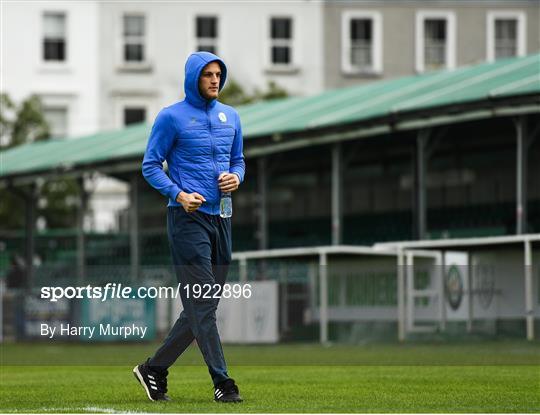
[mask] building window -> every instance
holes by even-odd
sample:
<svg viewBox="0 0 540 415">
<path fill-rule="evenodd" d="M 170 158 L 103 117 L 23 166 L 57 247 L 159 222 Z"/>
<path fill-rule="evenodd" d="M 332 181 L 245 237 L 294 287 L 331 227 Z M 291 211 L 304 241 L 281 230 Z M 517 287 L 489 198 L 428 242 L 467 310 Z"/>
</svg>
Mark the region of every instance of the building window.
<svg viewBox="0 0 540 415">
<path fill-rule="evenodd" d="M 378 73 L 382 72 L 382 20 L 381 15 L 377 12 L 365 12 L 352 11 L 343 13 L 342 22 L 342 69 L 347 73 Z"/>
<path fill-rule="evenodd" d="M 43 112 L 44 117 L 47 122 L 49 126 L 49 130 L 51 138 L 65 138 L 68 134 L 68 112 L 66 107 L 44 107 Z"/>
<path fill-rule="evenodd" d="M 145 37 L 145 16 L 141 15 L 123 15 L 123 60 L 127 63 L 136 63 L 145 62 L 146 58 Z"/>
<path fill-rule="evenodd" d="M 437 69 L 445 67 L 446 57 L 446 46 L 447 32 L 446 28 L 447 22 L 443 19 L 426 19 L 424 22 L 424 65 L 426 69 Z"/>
<path fill-rule="evenodd" d="M 514 19 L 497 19 L 495 22 L 495 59 L 500 58 L 516 56 L 517 54 L 517 21 Z"/>
<path fill-rule="evenodd" d="M 197 16 L 196 19 L 196 34 L 197 42 L 196 51 L 207 51 L 212 53 L 217 54 L 218 26 L 218 21 L 216 17 L 204 16 Z"/>
<path fill-rule="evenodd" d="M 455 68 L 455 17 L 453 12 L 435 11 L 433 12 L 420 12 L 417 14 L 416 27 L 416 67 L 417 71 L 422 72 L 427 70 L 446 69 Z"/>
<path fill-rule="evenodd" d="M 64 62 L 66 59 L 66 17 L 64 13 L 50 13 L 48 12 L 43 15 L 43 60 L 49 62 Z"/>
<path fill-rule="evenodd" d="M 490 62 L 497 59 L 525 55 L 525 15 L 523 12 L 501 11 L 488 12 L 487 31 L 487 57 Z"/>
<path fill-rule="evenodd" d="M 373 65 L 372 44 L 373 39 L 372 34 L 372 21 L 369 19 L 350 19 L 350 58 L 351 66 L 361 69 L 369 68 Z"/>
<path fill-rule="evenodd" d="M 271 42 L 270 49 L 270 61 L 272 65 L 291 65 L 293 62 L 293 49 L 292 45 L 293 39 L 293 22 L 291 18 L 271 18 L 270 27 L 270 38 Z"/>
<path fill-rule="evenodd" d="M 141 123 L 146 121 L 146 109 L 139 107 L 125 107 L 124 110 L 124 114 L 123 116 L 124 120 L 123 122 L 125 127 L 131 124 Z"/>
</svg>

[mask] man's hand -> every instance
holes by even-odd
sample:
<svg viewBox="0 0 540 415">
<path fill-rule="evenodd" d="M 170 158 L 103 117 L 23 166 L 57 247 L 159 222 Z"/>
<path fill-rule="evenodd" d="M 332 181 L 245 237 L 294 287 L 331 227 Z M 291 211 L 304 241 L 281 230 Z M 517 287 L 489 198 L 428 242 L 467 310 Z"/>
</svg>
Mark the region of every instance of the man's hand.
<svg viewBox="0 0 540 415">
<path fill-rule="evenodd" d="M 227 173 L 225 172 L 220 174 L 218 181 L 219 188 L 221 192 L 231 192 L 236 190 L 239 188 L 240 182 L 239 176 L 233 173 Z"/>
<path fill-rule="evenodd" d="M 185 211 L 189 213 L 196 211 L 206 200 L 203 196 L 195 192 L 189 194 L 182 191 L 177 196 L 176 202 L 181 203 Z"/>
</svg>

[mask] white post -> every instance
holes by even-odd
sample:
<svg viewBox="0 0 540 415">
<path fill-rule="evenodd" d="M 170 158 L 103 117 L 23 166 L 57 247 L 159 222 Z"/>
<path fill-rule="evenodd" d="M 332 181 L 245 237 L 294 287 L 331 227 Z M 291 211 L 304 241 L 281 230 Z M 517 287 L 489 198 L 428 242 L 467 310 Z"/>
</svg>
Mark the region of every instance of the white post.
<svg viewBox="0 0 540 415">
<path fill-rule="evenodd" d="M 406 326 L 408 331 L 412 331 L 414 327 L 414 307 L 415 303 L 414 296 L 414 257 L 412 252 L 406 252 L 406 264 L 405 277 L 407 290 L 406 291 L 406 296 L 407 300 L 405 305 L 407 313 L 406 316 Z"/>
<path fill-rule="evenodd" d="M 526 318 L 526 326 L 527 340 L 530 341 L 534 340 L 534 326 L 533 303 L 532 259 L 532 255 L 531 246 L 530 240 L 526 239 L 524 242 L 525 254 L 525 296 Z"/>
<path fill-rule="evenodd" d="M 239 279 L 240 283 L 242 286 L 248 283 L 247 259 L 245 256 L 241 256 L 239 259 Z M 242 339 L 246 339 L 246 325 L 245 323 L 241 325 L 241 333 Z M 242 308 L 245 309 L 244 306 L 245 306 L 245 302 L 244 300 L 241 304 Z M 280 336 L 281 332 L 277 335 Z"/>
<path fill-rule="evenodd" d="M 278 280 L 281 299 L 281 305 L 280 309 L 281 317 L 281 327 L 283 332 L 285 332 L 289 329 L 288 322 L 288 278 L 286 267 L 283 263 L 280 266 L 280 268 Z"/>
<path fill-rule="evenodd" d="M 321 252 L 319 256 L 319 292 L 320 302 L 319 307 L 320 329 L 320 342 L 324 344 L 328 343 L 328 295 L 327 276 L 328 278 L 327 269 L 327 252 Z"/>
<path fill-rule="evenodd" d="M 444 277 L 445 273 L 444 252 L 441 251 L 437 257 L 436 262 L 436 269 L 435 276 L 437 280 L 437 287 L 439 291 L 439 317 L 440 319 L 439 326 L 442 332 L 446 330 L 446 317 L 445 296 Z"/>
<path fill-rule="evenodd" d="M 317 306 L 316 302 L 317 296 L 316 288 L 317 272 L 317 264 L 314 262 L 310 262 L 308 270 L 309 287 L 310 317 L 310 321 L 313 321 L 315 317 L 315 313 Z"/>
<path fill-rule="evenodd" d="M 467 309 L 467 316 L 466 329 L 467 333 L 473 333 L 473 320 L 474 322 L 473 309 L 474 303 L 473 299 L 474 291 L 474 287 L 473 280 L 475 276 L 475 272 L 471 262 L 470 253 L 467 253 L 467 271 L 468 276 L 466 285 L 467 301 L 468 306 Z M 459 264 L 458 267 L 462 267 Z"/>
<path fill-rule="evenodd" d="M 247 272 L 247 260 L 245 256 L 244 256 L 239 259 L 239 279 L 241 284 L 243 284 L 247 283 L 248 279 Z"/>
<path fill-rule="evenodd" d="M 399 246 L 397 257 L 397 297 L 398 319 L 398 338 L 400 342 L 405 341 L 405 311 L 404 294 L 405 288 L 404 261 L 404 256 L 403 249 Z"/>
</svg>

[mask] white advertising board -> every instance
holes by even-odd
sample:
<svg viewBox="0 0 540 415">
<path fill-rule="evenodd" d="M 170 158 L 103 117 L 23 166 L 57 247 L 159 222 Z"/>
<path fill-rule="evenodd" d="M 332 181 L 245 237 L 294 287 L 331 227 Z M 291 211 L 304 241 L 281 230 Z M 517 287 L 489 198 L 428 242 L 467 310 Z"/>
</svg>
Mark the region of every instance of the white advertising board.
<svg viewBox="0 0 540 415">
<path fill-rule="evenodd" d="M 216 315 L 218 329 L 223 343 L 275 343 L 279 341 L 278 320 L 278 283 L 274 281 L 256 281 L 249 282 L 251 295 L 248 299 L 243 296 L 239 298 L 221 298 Z M 171 305 L 173 318 L 169 325 L 172 326 L 180 314 L 183 308 L 180 299 L 174 299 Z M 241 291 L 245 293 L 246 289 Z"/>
<path fill-rule="evenodd" d="M 221 339 L 225 343 L 229 342 L 236 343 L 275 343 L 279 341 L 278 322 L 278 286 L 277 281 L 257 281 L 255 282 L 250 282 L 251 288 L 251 294 L 250 298 L 241 297 L 237 299 L 233 298 L 221 298 L 217 314 L 217 321 Z"/>
</svg>

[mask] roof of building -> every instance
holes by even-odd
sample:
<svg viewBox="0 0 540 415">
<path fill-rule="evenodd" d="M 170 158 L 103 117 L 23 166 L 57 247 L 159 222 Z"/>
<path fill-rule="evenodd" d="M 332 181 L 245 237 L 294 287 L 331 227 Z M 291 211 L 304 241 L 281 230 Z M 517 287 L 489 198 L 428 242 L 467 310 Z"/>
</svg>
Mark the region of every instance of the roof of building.
<svg viewBox="0 0 540 415">
<path fill-rule="evenodd" d="M 298 135 L 311 136 L 330 131 L 334 128 L 372 126 L 377 119 L 390 132 L 401 120 L 412 129 L 429 124 L 429 116 L 436 116 L 438 125 L 468 119 L 483 118 L 520 113 L 538 112 L 540 97 L 540 53 L 528 56 L 508 59 L 450 70 L 445 70 L 328 91 L 317 95 L 306 97 L 295 97 L 257 103 L 238 108 L 242 122 L 247 156 L 258 154 L 249 152 L 250 140 L 256 137 L 272 136 L 278 137 L 282 144 L 299 139 Z M 1 153 L 0 179 L 46 173 L 95 168 L 101 165 L 117 164 L 126 161 L 140 160 L 144 152 L 151 125 L 140 124 L 115 131 L 105 132 L 73 139 L 58 139 L 25 144 Z"/>
</svg>

